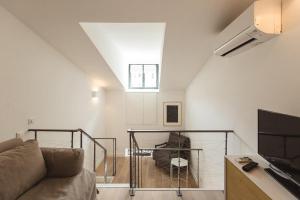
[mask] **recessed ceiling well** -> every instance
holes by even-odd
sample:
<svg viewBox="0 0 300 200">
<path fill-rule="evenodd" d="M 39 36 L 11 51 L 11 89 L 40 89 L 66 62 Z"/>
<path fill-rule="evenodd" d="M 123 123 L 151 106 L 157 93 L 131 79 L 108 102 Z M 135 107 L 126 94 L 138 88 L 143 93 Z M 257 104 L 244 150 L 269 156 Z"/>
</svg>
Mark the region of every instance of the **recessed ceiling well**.
<svg viewBox="0 0 300 200">
<path fill-rule="evenodd" d="M 83 23 L 79 23 L 97 49 L 116 76 L 125 88 L 127 89 L 128 85 L 128 74 L 129 64 L 158 64 L 161 66 L 164 42 L 165 28 L 165 23 Z"/>
</svg>

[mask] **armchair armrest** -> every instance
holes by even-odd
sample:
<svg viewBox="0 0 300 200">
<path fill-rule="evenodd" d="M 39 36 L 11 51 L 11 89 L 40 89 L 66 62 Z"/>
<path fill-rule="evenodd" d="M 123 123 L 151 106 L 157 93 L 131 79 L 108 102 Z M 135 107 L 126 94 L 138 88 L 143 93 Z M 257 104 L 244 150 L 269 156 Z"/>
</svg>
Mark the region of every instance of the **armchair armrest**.
<svg viewBox="0 0 300 200">
<path fill-rule="evenodd" d="M 155 145 L 155 148 L 161 147 L 160 148 L 164 147 L 169 143 L 165 142 L 160 144 Z"/>
<path fill-rule="evenodd" d="M 77 149 L 57 148 L 41 148 L 42 153 L 44 158 L 47 170 L 47 176 L 50 177 L 62 178 L 63 177 L 71 177 L 76 175 L 80 173 L 83 167 L 84 153 L 85 152 L 81 149 Z"/>
</svg>

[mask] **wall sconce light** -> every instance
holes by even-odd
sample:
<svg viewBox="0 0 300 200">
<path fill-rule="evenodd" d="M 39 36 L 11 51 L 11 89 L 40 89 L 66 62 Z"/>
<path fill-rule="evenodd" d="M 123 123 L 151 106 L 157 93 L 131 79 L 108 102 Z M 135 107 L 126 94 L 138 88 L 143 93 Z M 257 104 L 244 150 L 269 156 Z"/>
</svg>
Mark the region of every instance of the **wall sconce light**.
<svg viewBox="0 0 300 200">
<path fill-rule="evenodd" d="M 92 99 L 98 99 L 99 97 L 99 91 L 97 90 L 93 90 L 91 95 L 92 97 Z"/>
</svg>

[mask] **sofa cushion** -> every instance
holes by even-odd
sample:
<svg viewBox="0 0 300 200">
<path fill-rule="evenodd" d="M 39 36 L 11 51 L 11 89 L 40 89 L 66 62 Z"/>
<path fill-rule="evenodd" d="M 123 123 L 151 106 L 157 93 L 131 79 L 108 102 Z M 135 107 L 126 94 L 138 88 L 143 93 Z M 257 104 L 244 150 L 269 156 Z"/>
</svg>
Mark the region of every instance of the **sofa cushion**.
<svg viewBox="0 0 300 200">
<path fill-rule="evenodd" d="M 46 169 L 43 157 L 40 149 L 37 142 L 32 140 L 30 141 L 24 142 L 24 144 L 16 147 L 12 149 L 0 153 L 0 200 L 15 200 L 19 196 L 41 180 L 46 174 Z"/>
<path fill-rule="evenodd" d="M 72 177 L 64 178 L 47 178 L 43 179 L 40 183 L 18 198 L 18 200 L 96 200 L 96 181 L 95 174 L 90 172 L 84 169 L 77 175 Z"/>
<path fill-rule="evenodd" d="M 41 148 L 44 159 L 46 164 L 47 172 L 47 176 L 50 177 L 70 177 L 76 175 L 81 171 L 83 167 L 84 155 L 84 151 L 81 149 L 76 149 L 56 148 Z"/>
<path fill-rule="evenodd" d="M 23 144 L 23 141 L 19 138 L 13 138 L 15 139 L 8 140 L 0 143 L 0 153 L 8 150 L 14 148 Z"/>
</svg>

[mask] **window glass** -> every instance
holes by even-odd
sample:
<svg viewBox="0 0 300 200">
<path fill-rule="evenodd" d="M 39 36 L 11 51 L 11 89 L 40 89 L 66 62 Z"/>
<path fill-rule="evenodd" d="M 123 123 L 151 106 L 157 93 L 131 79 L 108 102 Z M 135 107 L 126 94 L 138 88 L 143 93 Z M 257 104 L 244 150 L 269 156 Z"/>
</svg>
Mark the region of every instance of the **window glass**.
<svg viewBox="0 0 300 200">
<path fill-rule="evenodd" d="M 157 65 L 144 65 L 144 73 L 145 79 L 144 84 L 145 82 L 145 88 L 156 88 L 157 86 Z"/>
<path fill-rule="evenodd" d="M 154 64 L 130 64 L 129 67 L 129 89 L 157 89 L 158 87 L 158 65 Z"/>
<path fill-rule="evenodd" d="M 133 88 L 142 88 L 143 86 L 143 65 L 131 65 L 130 68 L 130 87 Z"/>
</svg>

